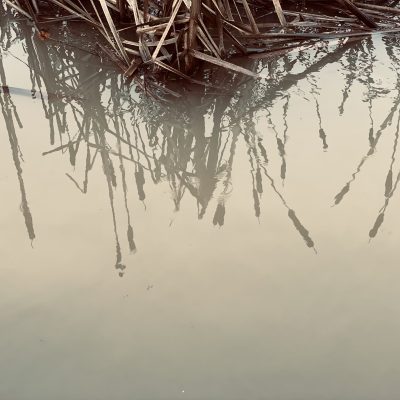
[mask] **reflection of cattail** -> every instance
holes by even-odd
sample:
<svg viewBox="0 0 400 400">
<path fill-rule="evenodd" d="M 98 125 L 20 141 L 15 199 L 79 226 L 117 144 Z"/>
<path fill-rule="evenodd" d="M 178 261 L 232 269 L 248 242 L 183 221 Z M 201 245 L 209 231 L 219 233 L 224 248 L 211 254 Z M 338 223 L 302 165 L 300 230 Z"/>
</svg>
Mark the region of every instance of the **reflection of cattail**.
<svg viewBox="0 0 400 400">
<path fill-rule="evenodd" d="M 368 134 L 369 140 L 369 142 L 371 146 L 374 144 L 374 130 L 372 126 L 369 131 L 369 136 Z"/>
<path fill-rule="evenodd" d="M 136 250 L 136 245 L 134 241 L 134 234 L 133 229 L 131 225 L 128 226 L 127 235 L 129 246 L 129 248 L 131 252 L 135 252 Z"/>
<path fill-rule="evenodd" d="M 255 215 L 258 219 L 259 217 L 261 212 L 260 211 L 260 203 L 258 193 L 256 189 L 253 189 L 254 208 L 255 212 Z"/>
<path fill-rule="evenodd" d="M 262 177 L 260 168 L 257 168 L 256 174 L 255 176 L 257 191 L 258 193 L 262 194 L 263 192 Z"/>
<path fill-rule="evenodd" d="M 326 134 L 323 128 L 321 127 L 319 130 L 319 135 L 323 143 L 323 148 L 326 149 L 328 148 L 328 145 L 326 140 L 327 138 Z"/>
<path fill-rule="evenodd" d="M 76 160 L 76 153 L 74 149 L 73 143 L 71 141 L 68 143 L 68 147 L 70 162 L 72 166 L 75 166 Z"/>
<path fill-rule="evenodd" d="M 289 217 L 292 221 L 295 227 L 303 238 L 306 243 L 308 247 L 314 247 L 314 243 L 310 236 L 308 231 L 301 223 L 295 214 L 295 212 L 291 209 L 289 209 L 288 214 Z"/>
<path fill-rule="evenodd" d="M 280 173 L 281 179 L 285 179 L 286 177 L 286 162 L 285 158 L 282 158 L 281 171 L 281 175 Z"/>
<path fill-rule="evenodd" d="M 144 187 L 145 181 L 144 174 L 144 170 L 142 166 L 140 165 L 139 165 L 136 172 L 135 171 L 135 176 L 138 194 L 141 201 L 145 200 L 146 196 L 145 197 Z"/>
<path fill-rule="evenodd" d="M 224 224 L 225 209 L 225 205 L 222 203 L 218 203 L 214 216 L 213 220 L 213 224 L 216 225 L 223 226 Z"/>
<path fill-rule="evenodd" d="M 266 150 L 261 142 L 261 139 L 259 139 L 258 144 L 258 146 L 260 150 L 260 152 L 264 160 L 265 164 L 268 164 L 268 159 L 267 155 Z"/>
<path fill-rule="evenodd" d="M 122 262 L 122 256 L 120 246 L 118 241 L 117 240 L 116 249 L 116 260 L 115 269 L 119 270 L 119 275 L 121 278 L 124 274 L 124 270 L 126 269 L 126 267 Z"/>
<path fill-rule="evenodd" d="M 350 188 L 350 183 L 347 183 L 343 188 L 340 193 L 335 196 L 335 205 L 339 204 L 342 200 L 346 193 L 348 193 Z"/>
<path fill-rule="evenodd" d="M 285 154 L 285 149 L 283 141 L 279 138 L 277 138 L 277 142 L 278 150 L 280 154 L 280 156 L 284 156 Z"/>
<path fill-rule="evenodd" d="M 383 212 L 379 214 L 372 229 L 370 230 L 369 235 L 370 238 L 374 238 L 377 234 L 378 231 L 384 220 L 384 212 Z"/>
<path fill-rule="evenodd" d="M 389 197 L 393 187 L 393 174 L 391 169 L 390 169 L 387 175 L 385 183 L 385 197 Z"/>
</svg>

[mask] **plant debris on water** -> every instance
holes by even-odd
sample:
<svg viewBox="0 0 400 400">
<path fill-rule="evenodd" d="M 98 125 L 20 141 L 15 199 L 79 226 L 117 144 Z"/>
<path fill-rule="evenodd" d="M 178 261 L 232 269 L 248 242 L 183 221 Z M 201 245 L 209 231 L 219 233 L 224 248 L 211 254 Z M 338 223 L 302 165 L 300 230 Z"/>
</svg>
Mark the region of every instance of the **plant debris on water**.
<svg viewBox="0 0 400 400">
<path fill-rule="evenodd" d="M 6 4 L 33 21 L 41 39 L 47 40 L 51 33 L 43 26 L 62 21 L 82 21 L 96 28 L 109 44 L 110 48 L 102 48 L 123 71 L 127 78 L 133 77 L 144 67 L 155 72 L 162 70 L 190 80 L 198 65 L 205 63 L 256 78 L 261 75 L 256 71 L 240 66 L 236 61 L 241 57 L 259 58 L 280 56 L 298 46 L 312 45 L 320 41 L 353 37 L 362 37 L 376 33 L 393 34 L 400 32 L 400 10 L 397 6 L 398 1 L 381 0 L 369 1 L 339 0 L 330 1 L 318 0 L 271 0 L 266 2 L 241 0 L 72 0 L 4 0 Z"/>
</svg>

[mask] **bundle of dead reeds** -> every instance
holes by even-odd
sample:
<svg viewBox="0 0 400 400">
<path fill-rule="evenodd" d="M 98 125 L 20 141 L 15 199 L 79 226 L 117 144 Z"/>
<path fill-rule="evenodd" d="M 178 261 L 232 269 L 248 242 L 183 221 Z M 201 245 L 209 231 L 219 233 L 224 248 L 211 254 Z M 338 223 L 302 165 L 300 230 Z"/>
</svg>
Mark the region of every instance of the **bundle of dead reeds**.
<svg viewBox="0 0 400 400">
<path fill-rule="evenodd" d="M 374 32 L 394 33 L 400 31 L 400 9 L 396 8 L 396 1 L 357 2 L 353 0 L 336 0 L 332 1 L 316 0 L 269 0 L 265 2 L 244 0 L 3 0 L 22 14 L 34 20 L 39 32 L 43 23 L 77 19 L 84 21 L 98 29 L 113 49 L 112 56 L 128 77 L 134 75 L 141 66 L 149 66 L 156 69 L 160 68 L 186 78 L 194 69 L 198 61 L 210 63 L 240 73 L 256 77 L 256 73 L 226 60 L 235 55 L 250 55 L 257 57 L 267 57 L 287 51 L 300 43 L 331 39 L 336 37 L 369 35 Z"/>
</svg>

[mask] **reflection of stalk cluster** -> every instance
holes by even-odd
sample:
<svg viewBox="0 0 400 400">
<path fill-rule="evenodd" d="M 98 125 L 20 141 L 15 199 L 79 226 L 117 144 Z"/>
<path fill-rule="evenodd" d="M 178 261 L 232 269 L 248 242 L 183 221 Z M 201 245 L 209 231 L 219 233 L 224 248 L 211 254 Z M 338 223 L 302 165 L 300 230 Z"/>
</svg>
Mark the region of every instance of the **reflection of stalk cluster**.
<svg viewBox="0 0 400 400">
<path fill-rule="evenodd" d="M 295 64 L 289 57 L 263 61 L 272 78 L 264 85 L 252 80 L 243 80 L 243 76 L 215 77 L 218 87 L 240 88 L 240 92 L 231 96 L 212 95 L 209 88 L 200 86 L 195 93 L 187 92 L 172 103 L 154 101 L 149 96 L 142 94 L 133 95 L 121 76 L 76 50 L 43 42 L 34 35 L 30 27 L 13 23 L 1 26 L 3 50 L 7 50 L 16 39 L 22 40 L 26 52 L 32 85 L 32 93 L 41 99 L 45 115 L 49 122 L 51 148 L 44 155 L 59 153 L 68 155 L 71 166 L 75 167 L 83 164 L 84 170 L 82 181 L 71 174 L 66 175 L 82 193 L 88 192 L 89 176 L 96 162 L 101 164 L 108 193 L 116 246 L 116 267 L 122 275 L 125 268 L 114 202 L 117 185 L 121 185 L 127 221 L 126 238 L 130 252 L 136 251 L 131 203 L 129 199 L 130 174 L 134 172 L 137 195 L 144 205 L 146 200 L 146 179 L 156 184 L 166 180 L 170 187 L 175 210 L 179 210 L 185 192 L 194 198 L 198 207 L 198 218 L 203 218 L 212 199 L 217 199 L 212 224 L 222 226 L 225 222 L 227 201 L 232 188 L 233 163 L 239 140 L 243 139 L 246 146 L 252 185 L 251 197 L 256 218 L 261 216 L 261 198 L 267 186 L 286 210 L 289 219 L 308 247 L 314 248 L 314 243 L 309 233 L 279 189 L 271 171 L 270 156 L 272 151 L 277 151 L 280 159 L 280 177 L 284 182 L 287 172 L 286 148 L 288 124 L 286 119 L 290 101 L 290 90 L 299 80 L 307 79 L 316 105 L 322 148 L 327 149 L 327 137 L 322 125 L 322 116 L 318 101 L 319 90 L 313 74 L 319 71 L 327 64 L 347 59 L 349 64 L 355 63 L 354 57 L 365 57 L 372 49 L 367 45 L 338 42 L 335 52 L 321 47 L 310 57 L 301 53 L 297 59 L 301 72 L 293 73 L 292 69 Z M 22 210 L 30 239 L 35 237 L 32 219 L 25 190 L 21 166 L 22 158 L 15 127 L 20 123 L 10 93 L 0 93 L 0 103 L 7 127 L 21 191 Z M 400 96 L 380 128 L 373 136 L 370 150 L 361 162 L 352 178 L 336 197 L 335 204 L 340 203 L 367 158 L 373 153 L 381 135 L 394 116 L 400 103 Z M 254 116 L 259 111 L 266 111 L 268 124 L 275 135 L 276 149 L 269 149 L 255 125 Z M 386 202 L 371 233 L 371 237 L 376 234 L 390 200 L 400 180 L 400 174 L 393 180 L 394 151 L 386 186 Z M 283 102 L 283 132 L 273 122 L 270 109 L 277 100 Z M 343 96 L 342 110 L 353 80 L 361 78 L 350 67 Z M 0 77 L 3 88 L 7 85 L 3 64 L 0 57 Z M 254 61 L 248 68 L 255 70 L 258 63 Z M 212 115 L 211 129 L 208 129 L 209 116 Z M 395 55 L 391 52 L 392 59 L 395 64 Z"/>
<path fill-rule="evenodd" d="M 365 66 L 364 71 L 360 70 L 360 66 L 350 60 L 349 64 L 350 66 L 346 88 L 343 93 L 343 101 L 339 109 L 342 114 L 343 107 L 355 78 L 359 77 L 367 89 L 367 99 L 370 117 L 369 142 L 369 147 L 366 153 L 361 159 L 351 177 L 345 184 L 334 199 L 334 204 L 339 205 L 351 190 L 352 186 L 368 161 L 375 153 L 380 140 L 393 123 L 395 127 L 395 132 L 392 152 L 384 186 L 384 203 L 378 212 L 375 222 L 369 232 L 369 237 L 372 239 L 376 236 L 384 221 L 385 213 L 400 181 L 400 171 L 394 176 L 394 170 L 398 145 L 400 122 L 400 72 L 398 67 L 400 59 L 400 54 L 397 50 L 400 41 L 396 38 L 383 38 L 386 47 L 386 51 L 391 61 L 391 67 L 397 78 L 395 89 L 396 95 L 391 106 L 380 125 L 378 129 L 374 129 L 374 122 L 372 116 L 372 102 L 380 96 L 387 95 L 386 91 L 372 86 L 373 81 L 372 77 L 374 57 L 374 50 L 372 41 L 368 40 L 364 46 L 359 45 L 352 50 L 353 53 L 357 49 L 362 60 L 361 65 Z"/>
</svg>

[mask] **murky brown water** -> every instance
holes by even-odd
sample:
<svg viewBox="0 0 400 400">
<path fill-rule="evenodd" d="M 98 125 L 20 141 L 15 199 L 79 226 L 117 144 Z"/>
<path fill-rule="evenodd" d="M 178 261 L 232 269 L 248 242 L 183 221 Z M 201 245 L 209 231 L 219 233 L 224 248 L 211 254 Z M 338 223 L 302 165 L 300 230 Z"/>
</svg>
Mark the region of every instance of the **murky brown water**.
<svg viewBox="0 0 400 400">
<path fill-rule="evenodd" d="M 257 82 L 223 73 L 215 78 L 216 85 L 226 88 L 228 95 L 211 95 L 219 90 L 187 86 L 178 92 L 185 96 L 173 102 L 161 102 L 123 85 L 118 73 L 89 54 L 53 41 L 40 41 L 27 25 L 8 21 L 4 14 L 1 18 L 0 169 L 0 400 L 246 399 L 294 400 L 397 399 L 399 394 L 400 228 L 398 140 L 399 131 L 400 79 L 398 39 L 380 37 L 292 53 L 277 61 L 250 64 L 270 77 Z M 151 82 L 151 89 L 161 95 Z"/>
</svg>

